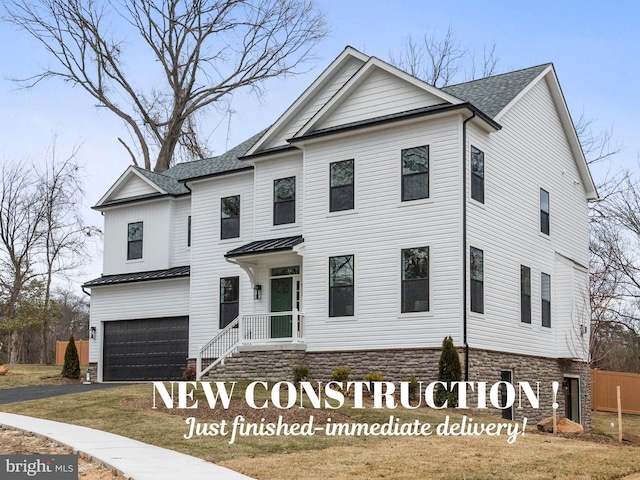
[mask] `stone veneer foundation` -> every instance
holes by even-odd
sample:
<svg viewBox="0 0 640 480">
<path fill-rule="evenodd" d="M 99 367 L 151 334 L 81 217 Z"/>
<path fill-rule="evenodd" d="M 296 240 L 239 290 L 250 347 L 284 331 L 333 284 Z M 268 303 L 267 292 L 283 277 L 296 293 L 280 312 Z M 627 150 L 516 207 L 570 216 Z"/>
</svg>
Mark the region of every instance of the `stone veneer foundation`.
<svg viewBox="0 0 640 480">
<path fill-rule="evenodd" d="M 250 348 L 245 348 L 207 374 L 205 379 L 241 379 L 279 380 L 292 379 L 292 366 L 306 364 L 314 380 L 330 381 L 332 370 L 339 366 L 351 368 L 351 379 L 361 379 L 369 372 L 381 372 L 386 380 L 396 382 L 414 375 L 420 381 L 427 383 L 437 380 L 440 349 L 370 350 L 335 352 L 306 352 L 301 345 L 298 350 L 290 345 L 281 345 L 269 350 Z M 514 410 L 514 420 L 521 421 L 526 416 L 529 427 L 552 414 L 552 381 L 558 381 L 560 385 L 557 396 L 558 410 L 558 419 L 565 417 L 565 402 L 563 381 L 566 376 L 578 377 L 580 381 L 580 410 L 581 422 L 586 432 L 591 429 L 590 373 L 587 363 L 565 359 L 555 359 L 483 350 L 470 349 L 469 360 L 469 382 L 487 382 L 488 387 L 501 380 L 501 370 L 511 370 L 516 389 L 516 404 Z M 540 409 L 533 409 L 522 393 L 522 408 L 518 408 L 517 382 L 529 382 L 535 392 L 539 381 Z M 470 408 L 477 404 L 477 395 L 471 392 L 468 396 Z M 461 347 L 459 351 L 464 376 L 464 353 Z M 494 413 L 501 413 L 498 409 L 492 408 L 488 397 L 487 404 Z M 192 358 L 189 363 L 196 364 Z"/>
</svg>

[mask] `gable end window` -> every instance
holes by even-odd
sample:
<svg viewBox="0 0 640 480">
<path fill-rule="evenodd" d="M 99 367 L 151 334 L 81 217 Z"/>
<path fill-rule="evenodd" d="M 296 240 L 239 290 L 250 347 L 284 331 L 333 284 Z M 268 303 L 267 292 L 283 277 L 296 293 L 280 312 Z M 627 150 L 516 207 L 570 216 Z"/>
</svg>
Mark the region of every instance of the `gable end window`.
<svg viewBox="0 0 640 480">
<path fill-rule="evenodd" d="M 550 275 L 545 273 L 541 273 L 541 298 L 542 320 L 542 326 L 550 328 L 551 326 L 551 279 Z"/>
<path fill-rule="evenodd" d="M 240 195 L 234 195 L 236 196 L 225 197 L 221 199 L 221 233 L 220 237 L 223 241 L 225 239 L 238 238 L 240 235 Z"/>
<path fill-rule="evenodd" d="M 273 219 L 273 224 L 276 225 L 295 223 L 296 211 L 295 198 L 296 200 L 296 181 L 295 177 L 288 177 L 286 178 L 278 179 L 274 180 L 274 196 Z"/>
<path fill-rule="evenodd" d="M 239 313 L 239 277 L 225 277 L 220 279 L 220 307 L 219 328 L 223 329 L 237 317 Z"/>
<path fill-rule="evenodd" d="M 402 201 L 408 201 L 420 199 L 429 198 L 429 146 L 423 146 L 401 150 L 402 170 Z"/>
<path fill-rule="evenodd" d="M 540 191 L 540 229 L 541 233 L 548 235 L 550 234 L 550 203 L 549 192 L 541 188 Z"/>
<path fill-rule="evenodd" d="M 531 324 L 531 271 L 530 267 L 520 265 L 520 305 L 521 313 L 520 317 L 522 323 Z"/>
<path fill-rule="evenodd" d="M 354 255 L 344 256 L 330 257 L 329 262 L 329 317 L 333 317 L 354 316 Z"/>
<path fill-rule="evenodd" d="M 429 311 L 429 247 L 402 249 L 402 313 Z"/>
<path fill-rule="evenodd" d="M 471 312 L 484 313 L 484 264 L 483 251 L 474 247 L 470 247 L 470 280 Z"/>
<path fill-rule="evenodd" d="M 354 209 L 354 159 L 330 163 L 330 212 L 349 210 Z"/>
<path fill-rule="evenodd" d="M 485 190 L 484 181 L 484 152 L 471 145 L 471 198 L 481 203 L 484 203 Z"/>
<path fill-rule="evenodd" d="M 141 259 L 143 252 L 143 222 L 128 223 L 128 229 L 127 260 Z"/>
</svg>

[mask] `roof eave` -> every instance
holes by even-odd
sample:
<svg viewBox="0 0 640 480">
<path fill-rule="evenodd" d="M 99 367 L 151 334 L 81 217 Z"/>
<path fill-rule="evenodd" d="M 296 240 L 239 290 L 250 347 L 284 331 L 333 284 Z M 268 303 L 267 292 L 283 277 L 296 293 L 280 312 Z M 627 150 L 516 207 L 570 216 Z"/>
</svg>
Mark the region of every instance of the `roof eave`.
<svg viewBox="0 0 640 480">
<path fill-rule="evenodd" d="M 231 174 L 236 174 L 252 170 L 255 168 L 250 165 L 249 166 L 241 168 L 219 172 L 190 177 L 186 177 L 178 180 L 179 183 L 183 183 L 201 180 L 228 175 Z"/>
</svg>

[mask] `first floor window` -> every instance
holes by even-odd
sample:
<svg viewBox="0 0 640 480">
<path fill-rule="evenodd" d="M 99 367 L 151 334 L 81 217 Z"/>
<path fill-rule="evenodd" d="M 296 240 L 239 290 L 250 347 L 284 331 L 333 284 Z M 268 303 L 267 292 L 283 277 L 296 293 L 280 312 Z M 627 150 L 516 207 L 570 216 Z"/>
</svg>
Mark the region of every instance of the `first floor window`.
<svg viewBox="0 0 640 480">
<path fill-rule="evenodd" d="M 330 212 L 349 210 L 354 209 L 354 159 L 330 163 Z"/>
<path fill-rule="evenodd" d="M 239 277 L 226 277 L 220 279 L 220 311 L 219 328 L 223 329 L 237 317 L 239 313 Z"/>
<path fill-rule="evenodd" d="M 541 233 L 548 235 L 550 234 L 550 203 L 549 192 L 543 189 L 540 189 L 540 229 Z"/>
<path fill-rule="evenodd" d="M 238 238 L 240 235 L 240 195 L 234 195 L 236 196 L 225 197 L 221 199 L 221 233 L 220 238 L 223 239 Z"/>
<path fill-rule="evenodd" d="M 483 289 L 484 279 L 484 268 L 483 251 L 473 247 L 470 248 L 470 283 L 471 305 L 471 312 L 484 313 L 484 293 Z"/>
<path fill-rule="evenodd" d="M 276 225 L 295 223 L 296 211 L 295 199 L 296 197 L 296 181 L 295 177 L 288 177 L 286 178 L 274 180 L 274 196 L 273 219 L 273 224 Z"/>
<path fill-rule="evenodd" d="M 419 247 L 421 248 L 402 249 L 402 312 L 420 312 L 429 310 L 429 247 Z"/>
<path fill-rule="evenodd" d="M 140 259 L 142 258 L 143 248 L 143 222 L 128 223 L 128 235 L 127 256 L 127 260 Z"/>
<path fill-rule="evenodd" d="M 541 273 L 541 299 L 542 321 L 542 326 L 550 328 L 551 326 L 551 276 L 545 273 Z"/>
<path fill-rule="evenodd" d="M 429 146 L 423 146 L 401 150 L 402 164 L 402 201 L 407 201 L 421 199 L 429 197 Z"/>
<path fill-rule="evenodd" d="M 529 267 L 521 265 L 520 268 L 520 296 L 521 322 L 531 324 L 531 270 Z"/>
<path fill-rule="evenodd" d="M 481 203 L 484 203 L 484 152 L 471 145 L 471 198 Z"/>
<path fill-rule="evenodd" d="M 354 255 L 344 256 L 330 257 L 329 262 L 329 317 L 354 316 Z"/>
</svg>

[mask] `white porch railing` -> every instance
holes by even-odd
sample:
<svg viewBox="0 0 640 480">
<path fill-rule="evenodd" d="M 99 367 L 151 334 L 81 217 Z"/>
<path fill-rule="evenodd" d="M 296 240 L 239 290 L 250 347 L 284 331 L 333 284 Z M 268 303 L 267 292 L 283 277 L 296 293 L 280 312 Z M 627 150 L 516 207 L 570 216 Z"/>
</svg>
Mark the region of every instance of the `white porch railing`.
<svg viewBox="0 0 640 480">
<path fill-rule="evenodd" d="M 224 360 L 237 351 L 240 345 L 252 345 L 282 343 L 304 343 L 304 313 L 296 311 L 290 312 L 279 312 L 251 315 L 242 315 L 233 320 L 199 351 L 196 360 L 196 377 L 198 381 L 208 372 L 219 364 L 224 365 Z"/>
</svg>

